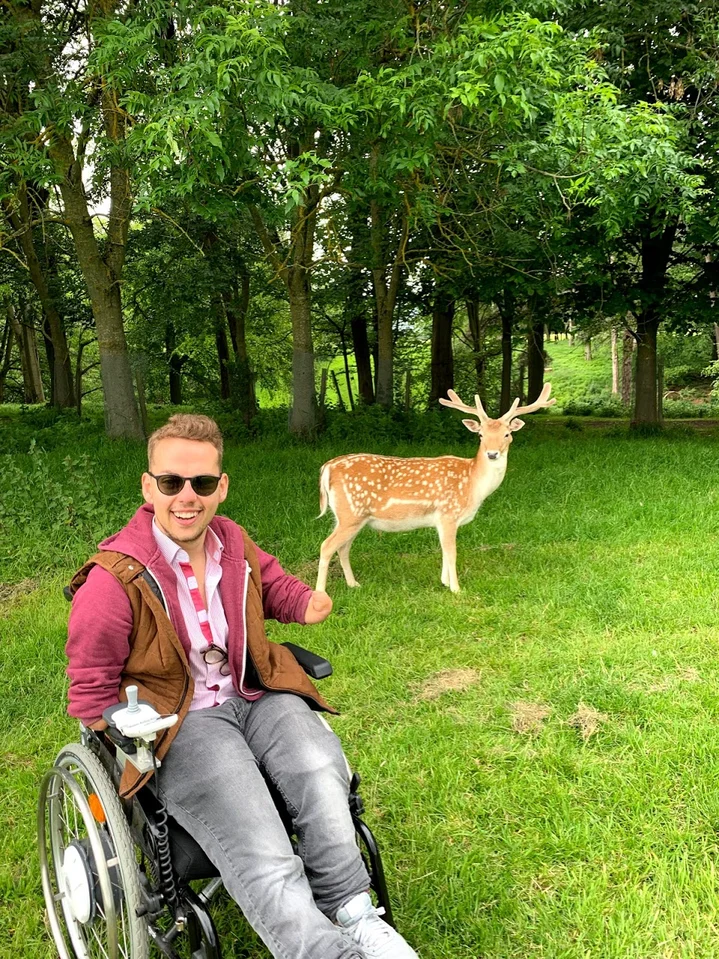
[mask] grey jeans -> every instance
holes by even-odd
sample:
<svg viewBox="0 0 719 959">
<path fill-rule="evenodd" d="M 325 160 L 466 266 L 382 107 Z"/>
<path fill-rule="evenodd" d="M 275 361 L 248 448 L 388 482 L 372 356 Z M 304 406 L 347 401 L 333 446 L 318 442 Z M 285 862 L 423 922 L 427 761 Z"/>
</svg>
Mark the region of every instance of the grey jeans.
<svg viewBox="0 0 719 959">
<path fill-rule="evenodd" d="M 331 920 L 346 901 L 369 887 L 369 878 L 357 846 L 348 805 L 348 772 L 339 740 L 304 700 L 294 694 L 268 693 L 253 703 L 234 698 L 217 707 L 189 712 L 159 771 L 159 786 L 172 817 L 193 836 L 217 868 L 230 895 L 276 959 L 361 959 L 361 954 L 348 942 Z M 284 798 L 294 824 L 300 857 L 296 856 L 268 789 L 263 772 Z"/>
</svg>

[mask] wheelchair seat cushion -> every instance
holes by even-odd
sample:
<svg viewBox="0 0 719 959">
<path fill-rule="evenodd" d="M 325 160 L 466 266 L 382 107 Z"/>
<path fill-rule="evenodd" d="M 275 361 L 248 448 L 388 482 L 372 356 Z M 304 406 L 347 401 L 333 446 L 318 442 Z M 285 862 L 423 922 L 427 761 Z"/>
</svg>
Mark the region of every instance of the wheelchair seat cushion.
<svg viewBox="0 0 719 959">
<path fill-rule="evenodd" d="M 191 835 L 184 830 L 176 821 L 170 818 L 168 824 L 171 854 L 174 868 L 180 882 L 186 882 L 197 879 L 208 879 L 219 875 L 218 871 L 202 849 Z"/>
</svg>

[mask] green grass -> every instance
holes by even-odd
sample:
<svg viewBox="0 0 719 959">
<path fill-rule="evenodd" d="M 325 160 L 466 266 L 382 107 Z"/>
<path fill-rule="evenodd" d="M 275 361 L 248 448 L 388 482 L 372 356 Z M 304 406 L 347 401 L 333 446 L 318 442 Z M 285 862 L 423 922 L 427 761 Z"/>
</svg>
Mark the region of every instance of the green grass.
<svg viewBox="0 0 719 959">
<path fill-rule="evenodd" d="M 536 418 L 516 437 L 505 482 L 459 536 L 458 569 L 462 592 L 455 597 L 440 585 L 441 556 L 433 532 L 359 535 L 351 556 L 361 590 L 348 590 L 334 564 L 328 588 L 336 603 L 331 620 L 310 630 L 272 625 L 272 637 L 299 640 L 331 658 L 336 672 L 321 688 L 343 712 L 333 723 L 362 778 L 368 818 L 381 844 L 399 926 L 424 959 L 588 959 L 633 959 L 718 957 L 717 832 L 719 793 L 717 574 L 719 567 L 719 494 L 716 489 L 717 436 L 675 434 L 641 441 L 620 433 L 574 432 Z M 91 465 L 61 467 L 65 455 L 78 463 L 79 449 L 59 447 L 47 454 L 46 466 L 63 490 L 97 497 L 103 508 L 101 521 L 53 531 L 38 498 L 38 519 L 13 522 L 11 499 L 3 499 L 4 601 L 0 606 L 2 806 L 0 816 L 0 956 L 52 957 L 44 922 L 35 845 L 35 805 L 39 780 L 62 744 L 76 739 L 76 724 L 65 716 L 64 645 L 68 610 L 60 589 L 100 536 L 112 531 L 139 501 L 136 479 L 142 467 L 142 450 L 93 440 L 88 447 Z M 320 542 L 332 526 L 327 517 L 316 521 L 318 466 L 347 445 L 284 448 L 269 440 L 227 450 L 231 490 L 224 512 L 238 520 L 291 571 L 313 583 Z M 218 908 L 228 955 L 257 959 L 266 955 L 228 901 Z M 445 670 L 473 670 L 474 683 L 424 699 L 425 684 Z M 516 730 L 516 703 L 535 704 L 549 712 L 533 734 Z M 596 733 L 585 740 L 569 722 L 582 704 L 602 713 Z M 382 442 L 376 451 L 437 455 L 447 448 Z M 30 469 L 27 457 L 18 454 L 6 460 Z M 471 438 L 451 451 L 471 455 Z M 16 594 L 6 584 L 25 581 Z"/>
<path fill-rule="evenodd" d="M 571 400 L 575 400 L 588 394 L 610 393 L 612 383 L 611 350 L 609 337 L 601 337 L 592 340 L 592 359 L 586 360 L 584 344 L 577 337 L 573 345 L 566 339 L 545 341 L 545 349 L 549 357 L 544 379 L 552 383 L 552 395 L 557 396 L 560 406 Z"/>
</svg>

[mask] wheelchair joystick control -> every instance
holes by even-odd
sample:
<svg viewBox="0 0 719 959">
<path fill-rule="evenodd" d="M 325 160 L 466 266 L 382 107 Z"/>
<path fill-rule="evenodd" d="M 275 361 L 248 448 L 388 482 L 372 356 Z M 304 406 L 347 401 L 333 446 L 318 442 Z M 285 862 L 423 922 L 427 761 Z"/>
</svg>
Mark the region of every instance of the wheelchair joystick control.
<svg viewBox="0 0 719 959">
<path fill-rule="evenodd" d="M 126 688 L 127 702 L 127 708 L 126 706 L 127 713 L 136 713 L 140 711 L 140 708 L 138 704 L 138 689 L 136 685 L 131 685 Z"/>
<path fill-rule="evenodd" d="M 177 714 L 162 716 L 148 703 L 138 700 L 138 686 L 132 685 L 125 689 L 127 701 L 105 710 L 102 717 L 126 739 L 134 741 L 135 751 L 123 749 L 122 744 L 114 740 L 125 756 L 140 772 L 147 772 L 160 765 L 154 754 L 152 743 L 156 740 L 158 732 L 174 726 L 178 720 Z"/>
</svg>

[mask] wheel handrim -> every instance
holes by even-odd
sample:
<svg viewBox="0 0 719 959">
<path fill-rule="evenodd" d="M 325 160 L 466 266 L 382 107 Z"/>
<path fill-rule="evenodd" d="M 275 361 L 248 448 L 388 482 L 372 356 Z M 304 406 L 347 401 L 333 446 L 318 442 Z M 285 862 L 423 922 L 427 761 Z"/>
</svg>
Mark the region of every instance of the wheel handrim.
<svg viewBox="0 0 719 959">
<path fill-rule="evenodd" d="M 51 930 L 62 959 L 73 959 L 73 953 L 68 952 L 65 931 L 69 937 L 74 954 L 79 959 L 130 959 L 124 901 L 120 900 L 119 921 L 110 869 L 117 868 L 117 855 L 107 858 L 107 850 L 82 787 L 74 777 L 78 773 L 87 776 L 81 764 L 71 757 L 63 757 L 68 765 L 55 765 L 45 776 L 41 786 L 38 810 L 38 829 L 42 883 Z M 73 842 L 85 845 L 94 865 L 99 895 L 95 904 L 96 916 L 84 922 L 74 914 L 72 902 L 66 893 L 63 867 L 67 850 Z M 115 850 L 110 836 L 109 851 Z"/>
</svg>

